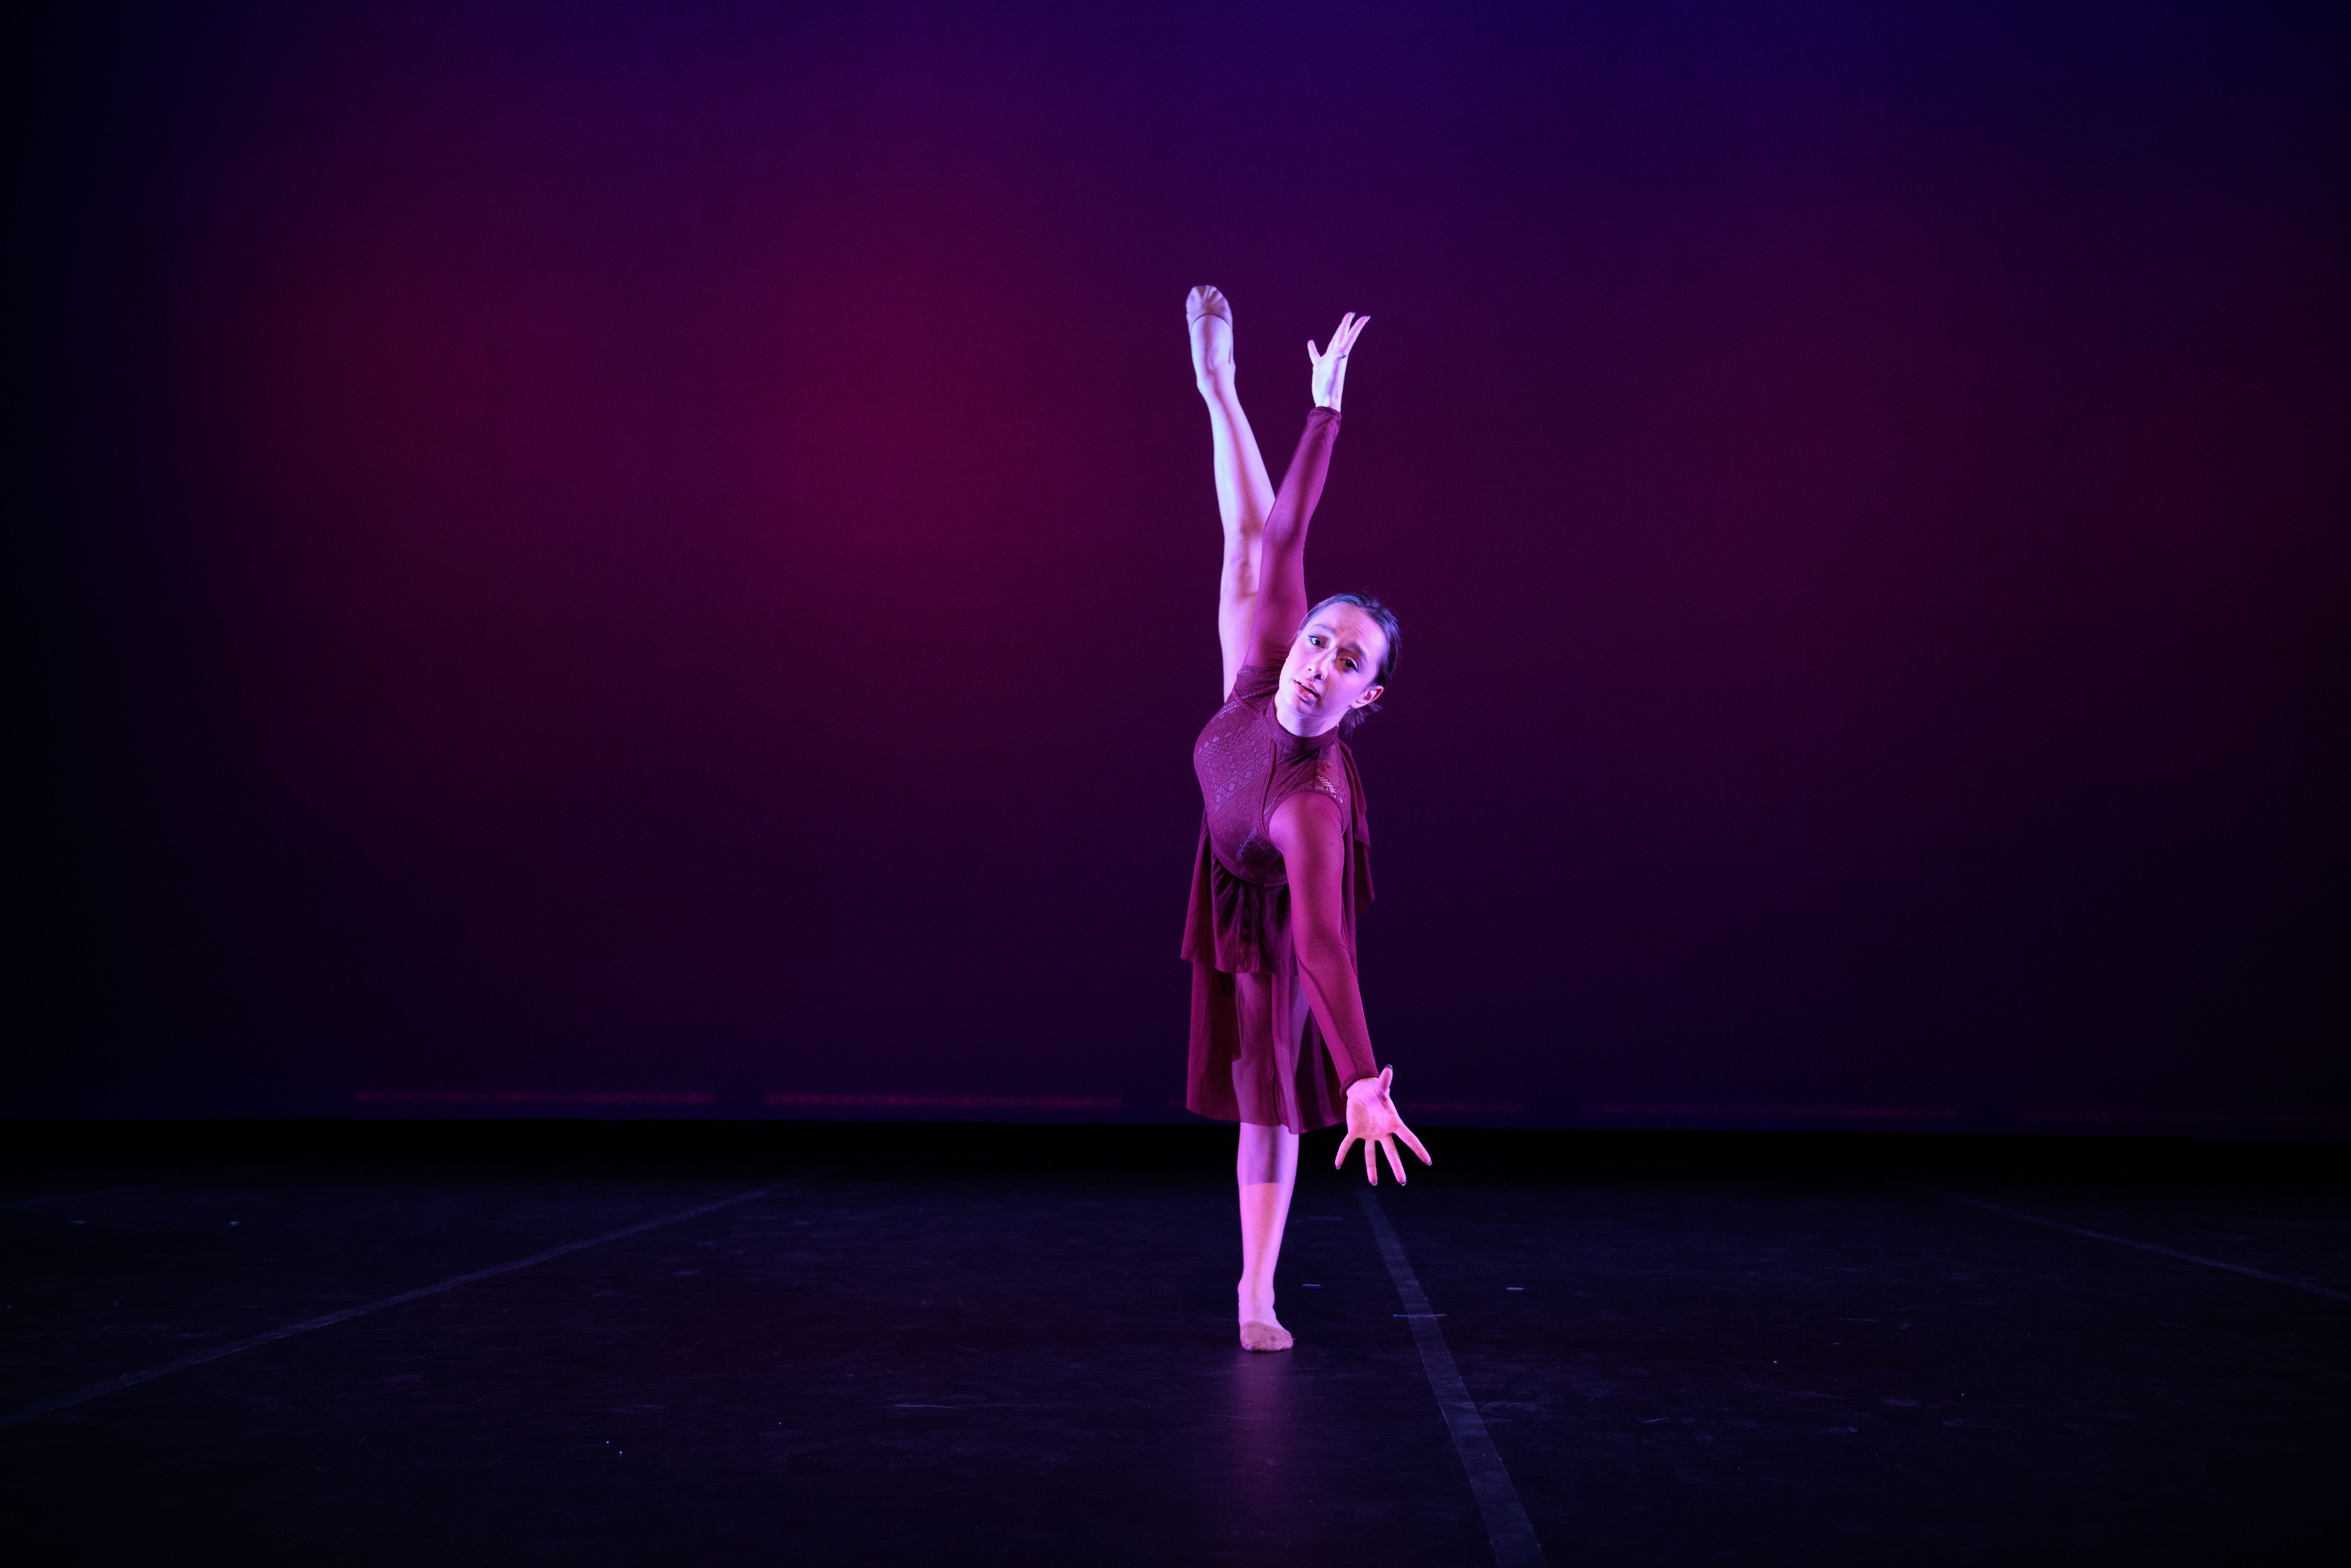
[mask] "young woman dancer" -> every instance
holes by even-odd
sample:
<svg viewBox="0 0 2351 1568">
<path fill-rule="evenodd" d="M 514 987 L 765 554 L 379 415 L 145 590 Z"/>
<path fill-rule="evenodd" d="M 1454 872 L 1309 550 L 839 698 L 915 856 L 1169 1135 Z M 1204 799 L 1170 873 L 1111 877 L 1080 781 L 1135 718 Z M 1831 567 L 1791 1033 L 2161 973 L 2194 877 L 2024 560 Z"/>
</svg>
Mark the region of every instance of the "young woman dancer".
<svg viewBox="0 0 2351 1568">
<path fill-rule="evenodd" d="M 1193 289 L 1186 308 L 1197 386 L 1210 411 L 1216 483 L 1226 538 L 1218 610 L 1226 701 L 1201 733 L 1193 753 L 1205 806 L 1183 953 L 1195 965 L 1187 1106 L 1197 1114 L 1240 1124 L 1237 1164 L 1243 1260 L 1237 1298 L 1240 1343 L 1247 1351 L 1286 1351 L 1294 1340 L 1275 1316 L 1275 1271 L 1295 1178 L 1300 1134 L 1346 1121 L 1336 1166 L 1361 1139 L 1367 1179 L 1378 1183 L 1377 1147 L 1400 1184 L 1406 1179 L 1396 1142 L 1430 1162 L 1391 1100 L 1392 1069 L 1379 1069 L 1373 1055 L 1357 980 L 1353 917 L 1371 897 L 1364 791 L 1342 732 L 1362 720 L 1381 695 L 1400 651 L 1395 617 L 1374 598 L 1342 593 L 1309 608 L 1304 587 L 1304 542 L 1338 431 L 1347 356 L 1368 319 L 1344 316 L 1326 351 L 1308 342 L 1314 410 L 1277 497 L 1237 394 L 1230 306 L 1215 287 Z"/>
</svg>

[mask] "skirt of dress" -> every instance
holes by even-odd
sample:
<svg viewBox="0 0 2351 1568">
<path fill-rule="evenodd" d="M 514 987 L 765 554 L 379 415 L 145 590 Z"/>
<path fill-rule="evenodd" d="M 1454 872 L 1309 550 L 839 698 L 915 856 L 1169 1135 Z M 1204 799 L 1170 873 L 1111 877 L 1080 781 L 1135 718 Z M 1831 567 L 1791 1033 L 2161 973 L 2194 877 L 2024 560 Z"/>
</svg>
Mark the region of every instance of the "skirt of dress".
<svg viewBox="0 0 2351 1568">
<path fill-rule="evenodd" d="M 1290 933 L 1288 887 L 1262 885 L 1235 875 L 1218 862 L 1203 831 L 1183 952 L 1194 965 L 1186 1108 L 1207 1118 L 1284 1127 L 1297 1134 L 1339 1124 L 1345 1118 L 1340 1070 L 1311 1013 Z"/>
<path fill-rule="evenodd" d="M 1337 1066 L 1325 1048 L 1293 971 L 1284 985 L 1277 976 L 1228 973 L 1196 961 L 1194 966 L 1191 1044 L 1186 1106 L 1195 1113 L 1214 1119 L 1282 1127 L 1298 1134 L 1336 1124 L 1344 1120 L 1344 1099 Z"/>
</svg>

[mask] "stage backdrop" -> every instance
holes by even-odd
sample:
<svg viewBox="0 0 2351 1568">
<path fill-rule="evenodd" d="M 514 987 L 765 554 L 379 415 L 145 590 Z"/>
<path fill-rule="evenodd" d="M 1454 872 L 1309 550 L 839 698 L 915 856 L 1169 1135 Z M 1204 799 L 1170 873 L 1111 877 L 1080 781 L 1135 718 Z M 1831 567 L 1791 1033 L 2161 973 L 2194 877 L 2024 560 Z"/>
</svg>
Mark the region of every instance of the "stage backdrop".
<svg viewBox="0 0 2351 1568">
<path fill-rule="evenodd" d="M 1180 308 L 1200 281 L 1236 300 L 1244 392 L 1277 470 L 1307 412 L 1305 340 L 1367 310 L 1309 584 L 1389 597 L 1409 643 L 1387 710 L 1361 733 L 1380 895 L 1363 933 L 1369 1012 L 1406 1105 L 1429 1121 L 2338 1132 L 2351 1126 L 2345 921 L 2351 407 L 2345 11 L 2255 4 L 1389 5 L 607 5 L 57 6 L 19 108 L 30 418 L 15 517 L 26 684 L 21 1007 L 0 1110 L 12 1113 L 1179 1115 L 1188 976 L 1176 956 L 1199 808 L 1187 748 L 1217 698 L 1216 505 Z"/>
</svg>

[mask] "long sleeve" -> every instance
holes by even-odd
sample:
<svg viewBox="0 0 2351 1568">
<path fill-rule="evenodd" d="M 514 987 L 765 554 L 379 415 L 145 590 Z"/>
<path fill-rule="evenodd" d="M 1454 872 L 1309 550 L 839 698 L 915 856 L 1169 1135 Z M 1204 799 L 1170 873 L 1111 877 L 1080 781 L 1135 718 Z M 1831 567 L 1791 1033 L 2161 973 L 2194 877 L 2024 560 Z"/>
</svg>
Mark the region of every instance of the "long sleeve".
<svg viewBox="0 0 2351 1568">
<path fill-rule="evenodd" d="M 1341 941 L 1309 942 L 1302 934 L 1297 948 L 1301 977 L 1311 1009 L 1339 1072 L 1342 1092 L 1358 1081 L 1376 1075 L 1379 1070 L 1369 1038 L 1353 956 Z"/>
<path fill-rule="evenodd" d="M 1337 410 L 1318 407 L 1310 413 L 1297 449 L 1284 476 L 1261 535 L 1258 597 L 1245 664 L 1281 664 L 1308 609 L 1304 569 L 1306 541 L 1312 517 L 1323 488 L 1341 418 Z"/>
<path fill-rule="evenodd" d="M 1342 1089 L 1378 1071 L 1364 1009 L 1353 948 L 1345 925 L 1343 871 L 1348 852 L 1345 821 L 1337 804 L 1320 793 L 1301 793 L 1278 809 L 1270 825 L 1288 868 L 1292 942 L 1308 1004 L 1339 1071 Z"/>
</svg>

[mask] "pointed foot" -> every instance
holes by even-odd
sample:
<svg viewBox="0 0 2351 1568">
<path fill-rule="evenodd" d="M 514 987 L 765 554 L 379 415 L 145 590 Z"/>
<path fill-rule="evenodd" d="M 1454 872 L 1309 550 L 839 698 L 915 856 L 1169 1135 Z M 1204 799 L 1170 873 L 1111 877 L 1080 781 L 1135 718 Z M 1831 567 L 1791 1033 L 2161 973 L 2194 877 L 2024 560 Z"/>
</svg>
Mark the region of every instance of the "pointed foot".
<svg viewBox="0 0 2351 1568">
<path fill-rule="evenodd" d="M 1213 286 L 1193 287 L 1186 298 L 1186 312 L 1196 379 L 1204 382 L 1232 373 L 1234 367 L 1232 310 L 1228 300 Z"/>
</svg>

